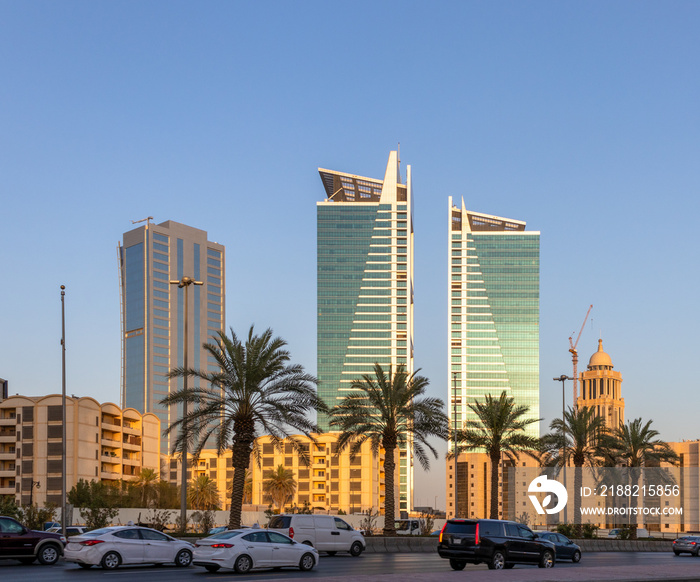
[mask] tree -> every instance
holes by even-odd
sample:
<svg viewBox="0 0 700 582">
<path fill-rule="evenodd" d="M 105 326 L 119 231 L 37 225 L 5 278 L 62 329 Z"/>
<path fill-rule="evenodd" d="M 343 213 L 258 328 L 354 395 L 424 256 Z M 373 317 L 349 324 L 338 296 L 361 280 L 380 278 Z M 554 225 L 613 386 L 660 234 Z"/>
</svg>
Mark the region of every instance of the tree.
<svg viewBox="0 0 700 582">
<path fill-rule="evenodd" d="M 578 538 L 581 534 L 581 516 L 580 512 L 581 502 L 582 470 L 583 466 L 594 467 L 602 464 L 601 440 L 605 437 L 607 432 L 604 418 L 596 413 L 595 409 L 591 407 L 570 408 L 564 414 L 564 419 L 554 419 L 550 425 L 551 433 L 542 437 L 545 465 L 564 467 L 574 465 L 574 515 L 575 531 Z"/>
<path fill-rule="evenodd" d="M 206 475 L 199 475 L 192 480 L 188 486 L 187 497 L 190 505 L 192 509 L 205 510 L 211 510 L 218 509 L 220 502 L 218 488 L 216 482 Z"/>
<path fill-rule="evenodd" d="M 139 477 L 135 484 L 140 490 L 142 507 L 147 508 L 151 506 L 151 504 L 157 501 L 159 476 L 155 470 L 148 468 L 141 470 Z"/>
<path fill-rule="evenodd" d="M 276 505 L 282 514 L 285 504 L 289 502 L 296 492 L 297 485 L 293 471 L 287 469 L 282 465 L 278 465 L 277 469 L 266 471 L 264 476 L 265 478 L 262 485 L 263 491 L 268 494 Z"/>
<path fill-rule="evenodd" d="M 196 387 L 180 390 L 162 401 L 166 406 L 187 402 L 191 404 L 185 417 L 174 422 L 166 429 L 166 433 L 180 431 L 174 443 L 175 450 L 183 450 L 183 430 L 198 455 L 209 439 L 213 439 L 220 454 L 229 446 L 232 451 L 232 464 L 234 468 L 229 525 L 231 529 L 240 527 L 246 473 L 256 438 L 262 434 L 269 434 L 275 446 L 279 447 L 291 427 L 309 436 L 319 428 L 305 416 L 314 409 L 328 410 L 315 392 L 316 378 L 305 373 L 301 365 L 289 365 L 290 355 L 282 338 L 273 338 L 272 330 L 268 329 L 258 336 L 252 325 L 244 342 L 230 329 L 230 338 L 220 331 L 214 343 L 204 344 L 204 348 L 220 367 L 219 372 L 179 368 L 172 369 L 168 377 L 192 376 L 208 382 L 210 387 Z M 287 440 L 307 464 L 310 458 L 293 436 Z"/>
<path fill-rule="evenodd" d="M 630 468 L 630 478 L 633 483 L 637 483 L 643 467 L 654 466 L 659 466 L 662 461 L 675 465 L 679 460 L 678 456 L 665 441 L 658 438 L 659 432 L 651 428 L 652 420 L 643 423 L 642 418 L 636 418 L 626 424 L 622 424 L 604 439 L 604 444 L 608 450 L 608 455 L 615 464 Z M 634 518 L 630 524 L 630 539 L 637 539 L 637 524 Z"/>
<path fill-rule="evenodd" d="M 531 424 L 539 422 L 539 419 L 525 417 L 530 408 L 524 405 L 516 405 L 514 400 L 504 390 L 497 399 L 488 393 L 483 401 L 476 401 L 468 406 L 477 416 L 478 420 L 467 420 L 463 429 L 456 431 L 456 439 L 458 443 L 458 452 L 480 450 L 485 451 L 489 457 L 491 466 L 490 489 L 491 493 L 490 506 L 490 519 L 498 519 L 498 489 L 499 483 L 498 468 L 502 453 L 511 461 L 516 462 L 519 457 L 519 453 L 523 452 L 535 458 L 539 458 L 539 440 L 525 433 L 525 429 Z"/>
<path fill-rule="evenodd" d="M 429 459 L 426 448 L 437 458 L 437 451 L 428 441 L 429 437 L 447 438 L 449 431 L 443 400 L 423 396 L 429 383 L 427 378 L 408 373 L 402 365 L 394 371 L 390 368 L 386 373 L 380 364 L 375 363 L 373 375 L 364 375 L 362 379 L 353 381 L 352 390 L 331 412 L 330 426 L 340 431 L 337 443 L 337 455 L 349 446 L 351 458 L 358 453 L 365 442 L 369 441 L 373 452 L 378 454 L 380 446 L 385 452 L 384 466 L 385 476 L 385 498 L 384 535 L 395 535 L 395 499 L 394 494 L 396 467 L 395 455 L 398 448 L 404 449 L 411 445 L 418 461 L 425 470 L 429 470 Z"/>
<path fill-rule="evenodd" d="M 637 418 L 621 426 L 613 431 L 609 438 L 605 439 L 604 443 L 607 447 L 612 458 L 616 460 L 617 464 L 628 467 L 658 466 L 662 461 L 674 464 L 678 463 L 678 456 L 665 441 L 658 438 L 659 432 L 651 428 L 652 420 L 647 421 L 644 425 L 642 418 Z"/>
<path fill-rule="evenodd" d="M 21 507 L 17 505 L 14 496 L 10 495 L 4 495 L 0 497 L 0 515 L 10 517 L 21 520 L 22 516 L 22 512 Z"/>
<path fill-rule="evenodd" d="M 87 481 L 80 479 L 76 485 L 68 492 L 67 499 L 69 503 L 75 507 L 81 508 L 81 513 L 86 525 L 90 529 L 105 528 L 118 513 L 118 510 L 115 506 L 115 498 L 114 491 L 107 485 L 98 481 Z"/>
</svg>

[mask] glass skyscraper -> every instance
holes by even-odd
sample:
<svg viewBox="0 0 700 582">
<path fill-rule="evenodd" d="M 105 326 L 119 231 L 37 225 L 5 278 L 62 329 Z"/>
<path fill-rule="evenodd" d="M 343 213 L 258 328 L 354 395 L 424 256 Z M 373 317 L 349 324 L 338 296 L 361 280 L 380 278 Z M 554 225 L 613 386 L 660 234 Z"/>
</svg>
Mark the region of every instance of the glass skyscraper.
<svg viewBox="0 0 700 582">
<path fill-rule="evenodd" d="M 504 389 L 520 405 L 529 406 L 528 418 L 539 419 L 539 232 L 525 230 L 526 222 L 467 211 L 462 200 L 461 208 L 454 205 L 449 197 L 449 278 L 448 282 L 449 326 L 449 415 L 452 423 L 459 427 L 467 420 L 476 420 L 476 416 L 467 406 L 489 394 L 498 397 Z M 533 423 L 527 429 L 528 434 L 539 437 L 539 423 Z"/>
<path fill-rule="evenodd" d="M 189 286 L 188 367 L 215 371 L 219 369 L 202 348 L 203 343 L 211 341 L 213 335 L 225 328 L 225 246 L 207 240 L 205 231 L 167 220 L 159 225 L 150 223 L 125 233 L 119 249 L 122 334 L 122 364 L 121 407 L 135 409 L 141 413 L 152 412 L 160 418 L 163 430 L 179 417 L 181 411 L 160 406 L 159 401 L 182 387 L 182 378 L 169 380 L 166 375 L 172 368 L 183 365 L 184 341 L 184 312 L 185 290 L 169 283 L 187 276 L 203 282 L 202 286 Z M 163 453 L 169 452 L 170 438 L 161 440 Z"/>
<path fill-rule="evenodd" d="M 318 310 L 317 335 L 319 395 L 329 407 L 336 405 L 350 390 L 352 381 L 374 373 L 374 364 L 379 363 L 386 369 L 403 365 L 409 373 L 413 373 L 413 240 L 411 170 L 407 167 L 406 183 L 401 183 L 398 154 L 394 151 L 390 153 L 384 181 L 330 170 L 318 169 L 328 198 L 317 204 L 317 306 Z M 399 509 L 405 511 L 412 508 L 413 473 L 412 456 L 401 450 L 399 460 Z M 318 423 L 324 431 L 329 429 L 328 417 L 319 413 Z"/>
</svg>

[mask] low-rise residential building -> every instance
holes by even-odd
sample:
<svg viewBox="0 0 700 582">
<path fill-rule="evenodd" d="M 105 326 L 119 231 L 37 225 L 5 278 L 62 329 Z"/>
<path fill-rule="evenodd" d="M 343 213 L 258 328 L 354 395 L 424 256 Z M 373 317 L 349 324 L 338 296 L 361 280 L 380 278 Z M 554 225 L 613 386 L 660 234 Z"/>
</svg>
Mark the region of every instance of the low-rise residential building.
<svg viewBox="0 0 700 582">
<path fill-rule="evenodd" d="M 89 397 L 66 397 L 66 484 L 68 492 L 80 479 L 113 482 L 137 479 L 142 468 L 160 469 L 160 422 L 156 416 L 150 413 L 142 415 L 133 409 L 121 409 L 113 403 L 101 404 Z M 33 502 L 42 505 L 48 502 L 60 505 L 62 487 L 63 415 L 61 394 L 40 397 L 12 396 L 0 402 L 0 495 L 13 495 L 22 504 Z"/>
<path fill-rule="evenodd" d="M 244 500 L 245 505 L 261 510 L 266 508 L 272 501 L 262 487 L 269 471 L 274 471 L 280 465 L 291 471 L 297 484 L 296 492 L 286 506 L 288 510 L 294 504 L 302 508 L 307 502 L 313 510 L 335 513 L 341 510 L 349 514 L 371 510 L 383 512 L 385 493 L 383 462 L 384 453 L 374 454 L 369 443 L 365 443 L 358 454 L 351 458 L 348 448 L 336 456 L 338 433 L 313 434 L 315 442 L 303 435 L 293 436 L 307 452 L 311 464 L 305 465 L 301 456 L 294 448 L 289 438 L 284 440 L 280 449 L 275 447 L 270 436 L 259 437 L 256 444 L 259 454 L 259 463 L 255 454 L 251 455 L 249 470 L 249 498 Z M 200 475 L 206 475 L 216 481 L 220 496 L 222 509 L 230 509 L 230 485 L 233 478 L 232 455 L 230 449 L 219 456 L 214 449 L 204 449 L 196 460 L 189 459 L 188 482 Z M 168 462 L 170 482 L 180 484 L 180 456 L 170 456 Z M 394 494 L 398 497 L 398 483 Z"/>
</svg>

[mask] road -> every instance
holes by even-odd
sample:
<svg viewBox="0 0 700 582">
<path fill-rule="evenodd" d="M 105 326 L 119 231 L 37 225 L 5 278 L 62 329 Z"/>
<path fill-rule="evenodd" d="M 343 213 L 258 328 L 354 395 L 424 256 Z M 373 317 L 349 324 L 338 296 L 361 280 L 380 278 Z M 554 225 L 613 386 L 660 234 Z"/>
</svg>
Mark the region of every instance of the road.
<svg viewBox="0 0 700 582">
<path fill-rule="evenodd" d="M 498 582 L 502 580 L 515 581 L 572 580 L 576 581 L 601 580 L 683 580 L 700 579 L 700 559 L 687 556 L 676 557 L 669 553 L 586 553 L 580 564 L 559 562 L 553 570 L 544 570 L 530 566 L 516 566 L 513 570 L 497 572 L 488 571 L 485 565 L 469 566 L 462 572 L 453 572 L 447 562 L 434 554 L 366 554 L 358 558 L 322 555 L 320 563 L 312 572 L 305 573 L 292 569 L 277 571 L 266 570 L 245 575 L 237 575 L 229 571 L 211 574 L 198 567 L 183 569 L 167 566 L 123 567 L 114 571 L 106 571 L 96 568 L 84 570 L 62 561 L 53 567 L 23 566 L 9 560 L 0 561 L 0 578 L 14 582 L 36 582 L 37 578 L 53 581 L 104 582 L 128 582 L 137 581 L 162 582 L 231 580 L 265 582 L 271 581 L 302 580 L 312 582 L 352 580 L 353 582 L 378 580 L 423 581 L 461 580 Z"/>
</svg>

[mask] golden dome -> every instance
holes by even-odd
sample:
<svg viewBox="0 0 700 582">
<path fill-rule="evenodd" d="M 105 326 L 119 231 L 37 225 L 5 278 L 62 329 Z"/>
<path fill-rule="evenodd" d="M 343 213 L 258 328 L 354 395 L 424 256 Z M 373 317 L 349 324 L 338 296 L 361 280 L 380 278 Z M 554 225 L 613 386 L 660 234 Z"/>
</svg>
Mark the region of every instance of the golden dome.
<svg viewBox="0 0 700 582">
<path fill-rule="evenodd" d="M 610 356 L 603 350 L 602 343 L 603 339 L 598 339 L 598 350 L 591 357 L 588 364 L 589 368 L 594 367 L 600 367 L 600 366 L 613 368 L 613 365 Z"/>
</svg>

